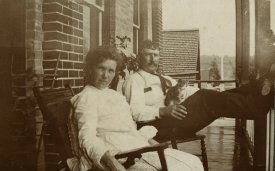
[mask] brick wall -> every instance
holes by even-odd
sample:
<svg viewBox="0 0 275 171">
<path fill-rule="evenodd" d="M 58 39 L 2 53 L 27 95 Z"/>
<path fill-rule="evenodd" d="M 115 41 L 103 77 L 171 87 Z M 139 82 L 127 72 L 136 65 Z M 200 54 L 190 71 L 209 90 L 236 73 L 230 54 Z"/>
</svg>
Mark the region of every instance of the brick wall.
<svg viewBox="0 0 275 171">
<path fill-rule="evenodd" d="M 83 86 L 83 77 L 82 79 L 83 71 L 82 72 L 83 64 L 83 5 L 78 3 L 73 0 L 44 0 L 43 5 L 43 15 L 44 19 L 43 26 L 44 37 L 43 46 L 43 53 L 44 57 L 43 62 L 44 74 L 53 74 L 57 63 L 58 56 L 60 56 L 60 60 L 58 64 L 58 72 L 57 70 L 58 77 L 55 83 L 54 87 L 62 87 L 66 84 L 70 84 L 72 87 L 77 88 Z M 52 79 L 44 79 L 44 86 L 49 87 L 52 83 Z"/>
<path fill-rule="evenodd" d="M 67 84 L 70 84 L 73 88 L 78 89 L 83 86 L 83 50 L 84 52 L 83 43 L 83 5 L 73 0 L 44 0 L 42 5 L 43 11 L 43 26 L 44 40 L 42 44 L 43 52 L 43 70 L 45 74 L 52 74 L 56 73 L 58 75 L 54 85 L 54 87 L 63 87 Z M 53 144 L 51 132 L 51 127 L 45 124 L 44 128 L 46 136 L 44 136 L 45 155 L 45 166 L 46 170 L 56 170 L 64 165 L 58 161 L 60 161 L 58 150 L 59 147 L 55 144 Z M 52 87 L 52 78 L 44 78 L 43 83 L 43 87 Z"/>
</svg>

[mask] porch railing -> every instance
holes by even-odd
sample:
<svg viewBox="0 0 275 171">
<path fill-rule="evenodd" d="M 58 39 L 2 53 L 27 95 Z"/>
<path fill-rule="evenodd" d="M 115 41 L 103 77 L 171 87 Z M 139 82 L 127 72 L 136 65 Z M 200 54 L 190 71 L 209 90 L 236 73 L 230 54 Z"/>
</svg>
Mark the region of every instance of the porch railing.
<svg viewBox="0 0 275 171">
<path fill-rule="evenodd" d="M 274 155 L 274 145 L 275 147 L 274 139 L 275 135 L 274 130 L 275 126 L 274 125 L 274 110 L 271 110 L 267 116 L 255 121 L 253 120 L 236 120 L 236 131 L 241 133 L 241 135 L 245 137 L 248 147 L 253 159 L 253 164 L 254 170 L 265 171 L 263 170 L 273 169 Z M 209 87 L 214 89 L 218 88 L 218 91 L 222 91 L 233 88 L 237 86 L 236 80 L 189 80 L 190 83 L 197 87 L 202 88 L 208 88 L 209 83 L 217 83 L 221 85 L 214 87 Z M 185 78 L 186 74 L 183 74 L 179 75 L 171 75 L 172 77 L 177 78 Z"/>
</svg>

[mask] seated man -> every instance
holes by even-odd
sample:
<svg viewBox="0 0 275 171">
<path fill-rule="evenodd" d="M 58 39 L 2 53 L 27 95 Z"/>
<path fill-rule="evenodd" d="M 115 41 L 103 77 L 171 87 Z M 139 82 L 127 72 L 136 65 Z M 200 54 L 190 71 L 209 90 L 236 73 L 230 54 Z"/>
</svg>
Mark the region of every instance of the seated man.
<svg viewBox="0 0 275 171">
<path fill-rule="evenodd" d="M 123 86 L 123 91 L 133 112 L 133 118 L 137 121 L 152 120 L 150 119 L 160 118 L 154 125 L 158 130 L 157 136 L 154 138 L 158 141 L 169 138 L 171 129 L 177 128 L 177 136 L 187 136 L 196 132 L 208 125 L 216 119 L 220 117 L 242 118 L 249 119 L 256 119 L 262 115 L 266 115 L 273 104 L 273 79 L 271 75 L 268 75 L 241 87 L 222 92 L 203 89 L 197 91 L 182 103 L 168 106 L 164 106 L 164 102 L 167 84 L 174 85 L 176 82 L 167 76 L 165 79 L 156 75 L 159 62 L 159 49 L 150 41 L 145 41 L 142 48 L 139 52 L 138 57 L 140 68 L 137 72 L 129 76 Z"/>
</svg>

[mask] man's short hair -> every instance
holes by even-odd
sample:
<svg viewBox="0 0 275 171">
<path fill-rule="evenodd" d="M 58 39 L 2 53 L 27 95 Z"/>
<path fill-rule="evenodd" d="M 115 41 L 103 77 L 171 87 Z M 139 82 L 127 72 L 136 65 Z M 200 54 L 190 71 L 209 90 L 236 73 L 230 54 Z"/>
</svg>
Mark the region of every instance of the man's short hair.
<svg viewBox="0 0 275 171">
<path fill-rule="evenodd" d="M 141 55 L 142 55 L 142 54 L 144 50 L 144 49 L 148 49 L 159 50 L 159 49 L 158 45 L 151 40 L 147 40 L 143 41 L 139 49 L 138 54 Z"/>
</svg>

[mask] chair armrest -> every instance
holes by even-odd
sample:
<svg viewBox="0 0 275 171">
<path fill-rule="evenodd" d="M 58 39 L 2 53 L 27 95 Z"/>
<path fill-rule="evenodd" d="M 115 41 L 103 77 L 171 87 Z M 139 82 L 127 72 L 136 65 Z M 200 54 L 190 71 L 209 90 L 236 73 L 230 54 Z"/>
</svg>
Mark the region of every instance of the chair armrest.
<svg viewBox="0 0 275 171">
<path fill-rule="evenodd" d="M 153 120 L 142 121 L 138 121 L 136 122 L 137 126 L 137 129 L 139 129 L 144 126 L 154 126 L 154 124 L 160 119 L 151 119 Z"/>
<path fill-rule="evenodd" d="M 159 142 L 158 142 L 152 138 L 148 140 L 149 144 L 152 145 L 159 144 Z"/>
<path fill-rule="evenodd" d="M 139 148 L 138 148 L 131 150 L 117 153 L 115 156 L 116 159 L 127 158 L 125 157 L 139 156 L 144 153 L 149 152 L 157 151 L 161 151 L 167 148 L 168 148 L 169 143 L 165 142 L 166 143 L 161 143 L 147 146 Z"/>
<path fill-rule="evenodd" d="M 167 171 L 167 165 L 164 153 L 164 149 L 168 148 L 169 143 L 159 143 L 161 144 L 156 144 L 139 148 L 123 152 L 121 152 L 115 155 L 115 157 L 116 159 L 127 158 L 126 162 L 124 163 L 123 164 L 126 169 L 130 167 L 131 165 L 135 164 L 135 158 L 141 158 L 141 154 L 148 152 L 158 151 L 158 154 L 162 168 L 162 171 Z"/>
</svg>

